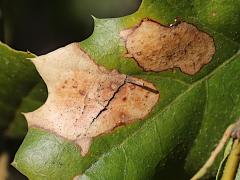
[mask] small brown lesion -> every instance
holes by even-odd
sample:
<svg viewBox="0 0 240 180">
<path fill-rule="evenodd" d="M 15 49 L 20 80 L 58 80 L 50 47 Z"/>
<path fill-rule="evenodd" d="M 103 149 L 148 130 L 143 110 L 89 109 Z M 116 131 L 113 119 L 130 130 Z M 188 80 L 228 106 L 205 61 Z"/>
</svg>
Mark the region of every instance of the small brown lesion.
<svg viewBox="0 0 240 180">
<path fill-rule="evenodd" d="M 83 96 L 87 93 L 85 91 L 80 89 L 79 91 L 78 91 L 81 96 Z"/>
<path fill-rule="evenodd" d="M 130 29 L 124 30 L 120 32 L 120 37 L 124 40 L 127 51 L 125 57 L 130 58 L 134 58 L 140 67 L 141 67 L 146 71 L 154 71 L 158 72 L 176 68 L 180 68 L 182 72 L 191 75 L 195 74 L 206 64 L 210 62 L 215 52 L 215 48 L 213 38 L 206 33 L 197 29 L 194 25 L 184 22 L 179 22 L 175 25 L 169 26 L 171 27 L 164 26 L 154 21 L 148 19 L 144 19 L 140 24 Z"/>
<path fill-rule="evenodd" d="M 123 97 L 122 100 L 122 101 L 126 101 L 127 99 L 127 97 Z"/>
</svg>

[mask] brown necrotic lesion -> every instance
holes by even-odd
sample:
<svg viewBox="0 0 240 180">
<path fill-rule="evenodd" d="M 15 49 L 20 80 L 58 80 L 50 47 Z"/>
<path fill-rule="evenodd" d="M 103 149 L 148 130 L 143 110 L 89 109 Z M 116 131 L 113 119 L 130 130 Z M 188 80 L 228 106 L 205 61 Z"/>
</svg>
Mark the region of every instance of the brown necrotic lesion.
<svg viewBox="0 0 240 180">
<path fill-rule="evenodd" d="M 215 52 L 215 48 L 213 38 L 206 33 L 199 30 L 193 25 L 185 22 L 181 22 L 174 26 L 167 27 L 160 24 L 154 21 L 145 19 L 139 25 L 129 29 L 121 31 L 120 34 L 121 38 L 125 41 L 125 44 L 127 51 L 126 57 L 131 57 L 135 59 L 139 66 L 143 68 L 146 71 L 156 71 L 158 72 L 170 69 L 176 68 L 180 68 L 182 72 L 187 74 L 192 75 L 196 73 L 206 64 L 210 62 Z"/>
<path fill-rule="evenodd" d="M 47 85 L 49 93 L 48 99 L 44 105 L 35 111 L 30 113 L 25 114 L 29 127 L 37 127 L 49 131 L 74 142 L 81 147 L 81 155 L 86 155 L 90 147 L 92 139 L 97 136 L 111 132 L 118 126 L 129 124 L 142 119 L 151 112 L 154 105 L 158 102 L 159 96 L 158 91 L 153 84 L 144 80 L 121 74 L 115 70 L 109 70 L 96 64 L 80 47 L 76 42 L 48 54 L 33 59 L 33 62 Z"/>
</svg>

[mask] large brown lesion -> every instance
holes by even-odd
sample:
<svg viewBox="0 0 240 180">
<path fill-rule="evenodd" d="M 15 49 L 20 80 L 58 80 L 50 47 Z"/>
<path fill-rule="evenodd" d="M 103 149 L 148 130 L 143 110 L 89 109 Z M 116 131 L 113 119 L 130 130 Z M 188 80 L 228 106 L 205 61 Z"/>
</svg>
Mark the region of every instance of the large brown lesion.
<svg viewBox="0 0 240 180">
<path fill-rule="evenodd" d="M 33 62 L 37 68 L 47 85 L 49 93 L 49 97 L 44 105 L 35 111 L 30 113 L 25 113 L 29 127 L 38 127 L 52 132 L 58 135 L 74 142 L 81 147 L 81 154 L 85 155 L 88 151 L 91 144 L 92 138 L 102 134 L 108 133 L 119 126 L 131 123 L 144 118 L 152 109 L 159 99 L 159 94 L 156 88 L 149 82 L 136 78 L 121 74 L 115 70 L 110 71 L 98 65 L 82 50 L 76 42 L 46 55 L 35 58 Z"/>
<path fill-rule="evenodd" d="M 124 40 L 127 51 L 126 57 L 130 57 L 134 58 L 139 65 L 146 71 L 162 71 L 175 68 L 180 68 L 182 72 L 187 74 L 192 75 L 196 73 L 206 64 L 210 62 L 215 52 L 215 48 L 213 38 L 206 33 L 199 30 L 193 25 L 185 22 L 182 22 L 175 26 L 168 27 L 151 20 L 145 19 L 137 26 L 120 32 L 120 37 Z"/>
</svg>

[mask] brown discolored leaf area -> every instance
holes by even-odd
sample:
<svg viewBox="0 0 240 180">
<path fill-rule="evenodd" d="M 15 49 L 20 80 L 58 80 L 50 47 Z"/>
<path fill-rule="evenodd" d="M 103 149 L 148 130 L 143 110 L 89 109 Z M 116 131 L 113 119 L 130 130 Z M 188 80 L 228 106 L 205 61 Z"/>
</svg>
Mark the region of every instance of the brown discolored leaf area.
<svg viewBox="0 0 240 180">
<path fill-rule="evenodd" d="M 206 64 L 210 62 L 215 52 L 214 42 L 212 37 L 205 33 L 200 31 L 194 26 L 185 22 L 180 23 L 176 26 L 167 27 L 153 21 L 144 19 L 139 26 L 129 29 L 125 30 L 120 33 L 121 38 L 125 41 L 125 44 L 128 52 L 127 57 L 133 57 L 142 68 L 147 71 L 162 71 L 179 67 L 183 73 L 192 75 L 196 73 Z"/>
<path fill-rule="evenodd" d="M 131 77 L 121 74 L 114 70 L 110 71 L 94 63 L 86 53 L 82 51 L 77 43 L 74 43 L 59 49 L 46 55 L 40 56 L 32 60 L 48 87 L 49 96 L 45 104 L 37 110 L 33 112 L 25 114 L 29 127 L 38 127 L 55 133 L 60 136 L 73 141 L 81 147 L 81 154 L 86 155 L 91 144 L 92 138 L 102 134 L 111 132 L 115 128 L 121 125 L 131 123 L 137 120 L 143 119 L 152 109 L 159 99 L 159 93 L 152 84 L 143 80 Z"/>
</svg>

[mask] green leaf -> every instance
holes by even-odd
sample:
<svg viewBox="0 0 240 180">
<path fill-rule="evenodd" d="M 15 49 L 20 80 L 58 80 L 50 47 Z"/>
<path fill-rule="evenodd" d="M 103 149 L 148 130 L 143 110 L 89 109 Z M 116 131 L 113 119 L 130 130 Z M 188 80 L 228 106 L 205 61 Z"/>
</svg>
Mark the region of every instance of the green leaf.
<svg viewBox="0 0 240 180">
<path fill-rule="evenodd" d="M 238 118 L 240 114 L 240 55 L 239 51 L 240 1 L 203 1 L 197 0 L 193 1 L 157 0 L 145 0 L 138 11 L 132 15 L 120 18 L 106 19 L 95 19 L 95 29 L 91 37 L 80 43 L 82 48 L 98 63 L 110 69 L 116 69 L 123 73 L 136 76 L 154 83 L 160 93 L 160 101 L 148 117 L 143 121 L 119 128 L 112 133 L 95 138 L 88 155 L 83 158 L 80 154 L 79 148 L 71 142 L 47 131 L 37 128 L 30 128 L 24 141 L 17 153 L 13 164 L 16 168 L 30 179 L 71 179 L 76 176 L 87 179 L 149 179 L 153 177 L 160 179 L 167 179 L 174 176 L 180 179 L 190 178 L 205 162 L 227 126 Z M 122 41 L 119 36 L 121 30 L 127 29 L 139 24 L 142 19 L 149 18 L 159 22 L 164 25 L 172 24 L 177 16 L 211 35 L 214 39 L 216 50 L 213 60 L 194 76 L 187 75 L 178 70 L 174 72 L 168 71 L 156 73 L 143 71 L 134 60 L 124 57 L 126 50 Z M 215 176 L 220 158 L 207 176 Z"/>
<path fill-rule="evenodd" d="M 26 135 L 27 129 L 27 123 L 22 113 L 25 112 L 29 112 L 33 111 L 41 106 L 44 101 L 46 100 L 47 94 L 46 86 L 42 80 L 38 80 L 40 81 L 28 92 L 27 96 L 23 97 L 21 100 L 21 102 L 17 108 L 15 114 L 15 116 L 11 122 L 8 127 L 5 131 L 5 135 L 6 135 L 11 138 L 22 138 Z"/>
<path fill-rule="evenodd" d="M 26 58 L 34 57 L 34 55 L 30 53 L 26 53 L 14 50 L 4 44 L 0 43 L 0 79 L 1 77 L 0 86 L 0 114 L 1 112 L 0 121 L 0 129 L 3 135 L 7 130 L 10 124 L 14 125 L 14 121 L 21 125 L 26 123 L 24 119 L 19 120 L 14 120 L 16 116 L 22 116 L 17 111 L 23 100 L 37 83 L 40 81 L 39 75 L 37 73 L 32 63 L 28 60 Z M 18 130 L 23 136 L 26 132 L 26 130 L 18 129 Z M 9 133 L 12 137 L 18 137 L 13 134 Z M 27 109 L 28 112 L 31 109 Z"/>
</svg>

